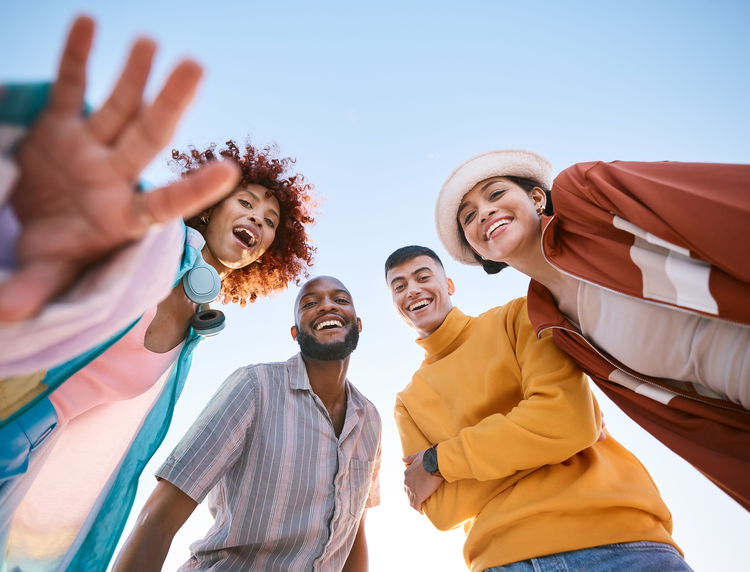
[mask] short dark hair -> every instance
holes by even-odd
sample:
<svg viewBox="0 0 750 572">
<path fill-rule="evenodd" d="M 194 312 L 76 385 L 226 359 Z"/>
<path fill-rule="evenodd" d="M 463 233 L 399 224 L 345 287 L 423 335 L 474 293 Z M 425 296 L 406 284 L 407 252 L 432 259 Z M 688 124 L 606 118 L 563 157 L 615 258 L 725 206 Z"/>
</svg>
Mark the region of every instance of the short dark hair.
<svg viewBox="0 0 750 572">
<path fill-rule="evenodd" d="M 546 196 L 546 201 L 544 215 L 550 216 L 554 213 L 551 192 L 532 180 L 513 176 L 504 176 L 504 177 L 522 188 L 525 192 L 530 193 L 533 189 L 538 187 L 543 190 Z M 474 258 L 479 262 L 486 273 L 491 275 L 496 274 L 508 266 L 506 263 L 497 261 L 483 259 L 480 255 L 474 252 Z M 465 245 L 469 246 L 469 244 L 462 227 L 459 222 L 458 229 L 460 239 Z"/>
<path fill-rule="evenodd" d="M 388 271 L 395 267 L 411 260 L 419 256 L 427 256 L 431 258 L 439 264 L 441 268 L 444 268 L 443 263 L 435 252 L 431 249 L 427 247 L 414 245 L 410 245 L 398 249 L 391 254 L 387 259 L 385 263 L 385 276 L 387 276 Z"/>
</svg>

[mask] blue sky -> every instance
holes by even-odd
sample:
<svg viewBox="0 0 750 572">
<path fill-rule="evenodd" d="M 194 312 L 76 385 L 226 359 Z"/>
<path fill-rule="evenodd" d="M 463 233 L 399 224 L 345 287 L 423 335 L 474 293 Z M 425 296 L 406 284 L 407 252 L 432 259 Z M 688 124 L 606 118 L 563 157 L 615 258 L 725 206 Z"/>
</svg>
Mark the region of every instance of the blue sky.
<svg viewBox="0 0 750 572">
<path fill-rule="evenodd" d="M 75 14 L 83 11 L 95 17 L 99 27 L 89 67 L 88 100 L 100 105 L 118 74 L 134 36 L 146 33 L 161 45 L 149 91 L 152 95 L 170 67 L 183 56 L 195 57 L 206 69 L 205 81 L 169 147 L 183 148 L 251 136 L 256 145 L 276 141 L 315 186 L 323 204 L 312 234 L 318 252 L 315 273 L 338 275 L 352 291 L 365 329 L 353 359 L 349 378 L 377 405 L 384 421 L 383 506 L 369 512 L 368 530 L 372 570 L 422 568 L 438 571 L 462 569 L 462 532 L 439 533 L 408 506 L 402 490 L 400 452 L 391 412 L 396 392 L 405 386 L 422 358 L 413 333 L 397 318 L 383 280 L 382 263 L 393 249 L 413 243 L 431 246 L 441 254 L 458 290 L 453 302 L 473 315 L 526 293 L 527 279 L 508 270 L 495 278 L 452 262 L 440 247 L 433 225 L 434 198 L 452 168 L 473 154 L 499 147 L 526 147 L 548 156 L 558 172 L 573 163 L 594 160 L 663 160 L 750 163 L 750 71 L 750 3 L 725 1 L 635 2 L 399 2 L 356 3 L 135 1 L 119 3 L 26 0 L 4 6 L 0 47 L 1 77 L 14 80 L 37 80 L 53 76 L 64 37 Z M 633 451 L 649 469 L 674 515 L 675 536 L 696 572 L 747 567 L 750 516 L 685 463 L 638 428 L 599 394 L 611 433 Z M 165 458 L 222 380 L 235 368 L 248 363 L 285 359 L 297 350 L 289 336 L 296 287 L 244 310 L 228 309 L 228 330 L 200 346 L 169 436 L 143 478 L 137 502 L 143 503 L 155 481 L 149 475 Z M 176 568 L 187 556 L 187 546 L 207 529 L 211 518 L 202 506 L 176 539 L 165 570 Z M 169 148 L 146 170 L 146 177 L 159 185 L 172 176 L 165 163 Z"/>
</svg>

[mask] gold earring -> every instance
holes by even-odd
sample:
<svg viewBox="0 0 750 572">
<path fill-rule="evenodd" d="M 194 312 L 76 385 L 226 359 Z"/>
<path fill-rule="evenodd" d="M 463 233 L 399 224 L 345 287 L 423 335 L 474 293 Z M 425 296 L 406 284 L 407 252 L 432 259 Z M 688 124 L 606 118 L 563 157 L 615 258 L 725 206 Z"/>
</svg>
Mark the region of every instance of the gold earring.
<svg viewBox="0 0 750 572">
<path fill-rule="evenodd" d="M 485 257 L 480 255 L 482 259 L 482 260 L 486 261 L 489 260 Z"/>
<path fill-rule="evenodd" d="M 546 205 L 540 205 L 537 209 L 538 214 L 541 215 L 544 213 L 546 207 L 544 206 Z"/>
</svg>

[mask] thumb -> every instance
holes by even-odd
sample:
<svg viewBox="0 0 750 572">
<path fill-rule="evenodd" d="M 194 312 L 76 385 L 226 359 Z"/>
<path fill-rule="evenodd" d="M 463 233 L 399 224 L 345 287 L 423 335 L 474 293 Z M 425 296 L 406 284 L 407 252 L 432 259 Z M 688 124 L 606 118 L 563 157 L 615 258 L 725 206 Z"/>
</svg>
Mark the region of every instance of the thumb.
<svg viewBox="0 0 750 572">
<path fill-rule="evenodd" d="M 417 456 L 418 456 L 419 452 L 418 452 L 405 457 L 403 457 L 402 460 L 405 464 L 409 465 L 413 463 Z"/>
<path fill-rule="evenodd" d="M 240 172 L 237 166 L 233 162 L 225 161 L 223 162 L 214 162 L 202 168 L 195 173 L 170 185 L 145 193 L 138 193 L 134 195 L 135 203 L 135 210 L 142 222 L 165 222 L 177 217 L 184 217 L 191 216 L 220 201 L 227 196 L 238 183 Z"/>
</svg>

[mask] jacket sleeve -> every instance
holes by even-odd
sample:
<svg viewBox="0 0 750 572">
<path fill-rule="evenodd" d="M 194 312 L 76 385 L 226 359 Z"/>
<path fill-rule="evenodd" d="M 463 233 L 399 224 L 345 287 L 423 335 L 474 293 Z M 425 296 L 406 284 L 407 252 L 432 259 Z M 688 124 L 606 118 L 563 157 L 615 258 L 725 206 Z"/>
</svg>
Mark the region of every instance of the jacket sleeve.
<svg viewBox="0 0 750 572">
<path fill-rule="evenodd" d="M 581 201 L 618 216 L 669 243 L 688 250 L 702 260 L 745 282 L 750 282 L 750 227 L 747 223 L 750 218 L 750 165 L 666 162 L 632 162 L 618 161 L 613 163 L 597 162 L 576 164 L 561 172 L 555 180 L 552 191 L 553 203 L 556 211 L 574 217 L 585 208 Z"/>
<path fill-rule="evenodd" d="M 439 444 L 437 449 L 439 467 L 444 478 L 449 482 L 461 479 L 475 479 L 483 481 L 507 477 L 519 471 L 560 463 L 596 442 L 601 429 L 601 414 L 584 374 L 572 360 L 554 345 L 551 334 L 543 334 L 541 339 L 537 339 L 527 315 L 525 304 L 521 304 L 508 317 L 508 330 L 515 344 L 515 351 L 520 373 L 519 383 L 524 398 L 506 415 L 498 414 L 490 415 L 474 426 L 465 428 L 455 437 Z M 497 380 L 506 383 L 511 380 Z"/>
<path fill-rule="evenodd" d="M 394 411 L 394 416 L 398 432 L 401 442 L 403 454 L 407 456 L 422 450 L 429 448 L 432 444 L 424 435 L 417 425 L 404 404 L 398 395 Z"/>
<path fill-rule="evenodd" d="M 513 480 L 509 479 L 507 483 L 498 483 L 491 489 L 473 487 L 469 481 L 462 480 L 453 482 L 443 482 L 437 490 L 422 505 L 426 515 L 430 521 L 438 530 L 445 531 L 451 530 L 456 528 L 477 515 L 487 503 L 487 498 L 516 483 L 518 479 L 515 474 Z M 432 444 L 424 435 L 401 400 L 398 396 L 395 408 L 395 419 L 402 446 L 403 454 L 407 456 L 416 452 L 429 448 Z M 519 478 L 527 473 L 518 473 Z"/>
</svg>

